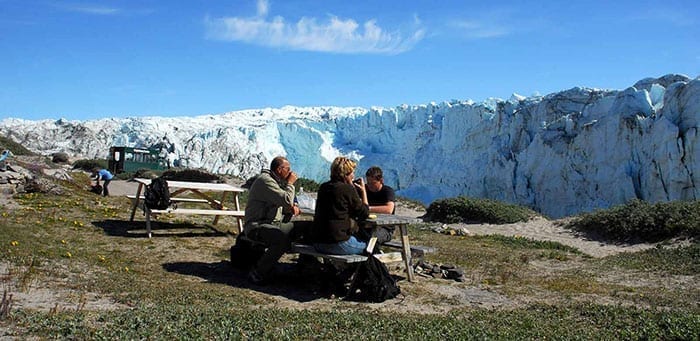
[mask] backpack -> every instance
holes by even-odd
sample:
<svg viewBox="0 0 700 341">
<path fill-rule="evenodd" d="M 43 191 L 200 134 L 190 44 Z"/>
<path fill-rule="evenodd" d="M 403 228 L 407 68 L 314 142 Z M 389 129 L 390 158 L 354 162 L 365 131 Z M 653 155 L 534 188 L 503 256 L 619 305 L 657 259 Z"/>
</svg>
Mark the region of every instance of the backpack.
<svg viewBox="0 0 700 341">
<path fill-rule="evenodd" d="M 234 245 L 230 249 L 230 261 L 232 266 L 237 269 L 247 271 L 251 269 L 264 254 L 266 249 L 263 245 L 252 243 L 249 239 L 244 238 L 242 234 L 239 234 Z"/>
<path fill-rule="evenodd" d="M 370 302 L 378 303 L 395 297 L 400 293 L 400 289 L 384 264 L 372 255 L 368 255 L 367 260 L 359 265 L 354 275 L 347 295 L 345 298 L 346 300 Z"/>
<path fill-rule="evenodd" d="M 167 181 L 161 177 L 152 180 L 150 185 L 146 185 L 146 188 L 144 196 L 144 202 L 146 206 L 150 209 L 156 209 L 160 210 L 168 208 L 170 204 L 170 194 L 168 186 Z"/>
<path fill-rule="evenodd" d="M 95 185 L 91 186 L 90 192 L 97 194 L 102 194 L 103 190 L 103 187 L 100 185 Z"/>
</svg>

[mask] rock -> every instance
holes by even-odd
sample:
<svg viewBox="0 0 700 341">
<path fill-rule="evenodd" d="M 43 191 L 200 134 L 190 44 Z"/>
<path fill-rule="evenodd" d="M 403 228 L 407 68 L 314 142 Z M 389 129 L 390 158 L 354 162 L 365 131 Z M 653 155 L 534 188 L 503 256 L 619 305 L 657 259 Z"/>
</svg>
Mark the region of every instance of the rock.
<svg viewBox="0 0 700 341">
<path fill-rule="evenodd" d="M 69 156 L 67 153 L 63 152 L 57 152 L 59 153 L 54 153 L 52 156 L 52 162 L 57 163 L 67 163 L 69 160 Z"/>
</svg>

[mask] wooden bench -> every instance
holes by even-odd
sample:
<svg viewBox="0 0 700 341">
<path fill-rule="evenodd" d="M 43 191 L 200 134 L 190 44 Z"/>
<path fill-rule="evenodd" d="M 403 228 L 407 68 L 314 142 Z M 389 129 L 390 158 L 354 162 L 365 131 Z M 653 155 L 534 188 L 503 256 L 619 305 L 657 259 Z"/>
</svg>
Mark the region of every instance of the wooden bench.
<svg viewBox="0 0 700 341">
<path fill-rule="evenodd" d="M 367 260 L 367 256 L 361 255 L 342 255 L 319 253 L 312 245 L 300 244 L 293 244 L 290 253 L 298 253 L 318 257 L 332 261 L 345 264 L 363 262 Z M 378 254 L 372 255 L 384 263 L 402 262 L 402 257 L 401 252 L 393 252 Z"/>
<path fill-rule="evenodd" d="M 194 198 L 176 197 L 172 197 L 170 198 L 171 202 L 179 202 L 198 203 L 207 203 L 209 202 L 205 199 Z M 135 195 L 126 195 L 126 197 L 133 201 L 133 200 L 137 199 Z M 140 196 L 140 201 L 145 200 L 145 196 Z"/>
<path fill-rule="evenodd" d="M 367 260 L 367 256 L 361 255 L 348 255 L 328 254 L 319 252 L 311 245 L 299 243 L 292 243 L 291 250 L 287 253 L 295 253 L 313 256 L 313 257 L 317 257 L 334 262 L 346 264 L 363 262 Z M 388 252 L 390 253 L 375 254 L 374 257 L 378 259 L 383 263 L 388 263 L 399 262 L 403 260 L 401 252 Z M 264 245 L 264 243 L 254 240 L 253 240 L 243 235 L 240 238 L 254 245 Z M 376 237 L 375 240 L 368 243 L 368 249 L 371 249 L 369 245 L 373 246 L 376 241 Z"/>
<path fill-rule="evenodd" d="M 410 250 L 414 257 L 423 257 L 427 253 L 431 253 L 436 252 L 436 248 L 427 246 L 411 245 Z M 403 247 L 401 241 L 397 241 L 391 240 L 391 241 L 381 244 L 381 246 L 387 246 L 387 247 L 400 249 Z"/>
<path fill-rule="evenodd" d="M 245 212 L 240 210 L 214 209 L 198 209 L 176 208 L 170 208 L 161 210 L 157 210 L 145 208 L 146 222 L 148 237 L 151 238 L 151 215 L 158 214 L 174 214 L 197 215 L 231 216 L 238 218 L 242 218 L 245 216 Z"/>
</svg>

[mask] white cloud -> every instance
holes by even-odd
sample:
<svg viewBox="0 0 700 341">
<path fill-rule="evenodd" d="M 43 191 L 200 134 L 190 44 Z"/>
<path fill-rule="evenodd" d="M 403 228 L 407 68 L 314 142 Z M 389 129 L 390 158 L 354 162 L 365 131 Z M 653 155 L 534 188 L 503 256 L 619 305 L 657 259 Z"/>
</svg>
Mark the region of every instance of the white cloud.
<svg viewBox="0 0 700 341">
<path fill-rule="evenodd" d="M 473 20 L 452 21 L 449 26 L 459 31 L 464 35 L 469 38 L 479 39 L 492 38 L 508 35 L 510 31 L 506 26 L 491 22 L 485 22 Z"/>
<path fill-rule="evenodd" d="M 269 10 L 269 4 L 267 0 L 258 0 L 257 3 L 257 15 L 261 17 L 265 17 L 268 14 Z"/>
<path fill-rule="evenodd" d="M 404 38 L 400 32 L 388 32 L 377 25 L 376 20 L 368 20 L 361 25 L 352 19 L 344 19 L 331 15 L 326 22 L 319 22 L 316 18 L 302 17 L 297 23 L 288 23 L 282 16 L 276 16 L 269 21 L 259 16 L 254 18 L 235 17 L 205 18 L 208 38 L 227 41 L 237 41 L 265 46 L 287 48 L 299 50 L 339 53 L 357 53 L 398 54 L 409 50 L 424 37 L 424 29 L 418 29 L 409 36 Z M 258 14 L 262 13 L 258 2 Z"/>
<path fill-rule="evenodd" d="M 71 6 L 66 8 L 67 10 L 77 12 L 96 15 L 115 15 L 120 13 L 121 11 L 120 9 L 108 7 L 100 6 Z"/>
</svg>

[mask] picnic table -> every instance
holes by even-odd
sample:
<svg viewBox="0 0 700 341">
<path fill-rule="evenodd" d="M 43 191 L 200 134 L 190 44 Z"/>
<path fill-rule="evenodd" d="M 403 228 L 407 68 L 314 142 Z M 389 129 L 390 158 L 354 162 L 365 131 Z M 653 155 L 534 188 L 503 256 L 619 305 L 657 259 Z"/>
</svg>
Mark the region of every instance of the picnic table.
<svg viewBox="0 0 700 341">
<path fill-rule="evenodd" d="M 408 230 L 407 226 L 412 223 L 419 223 L 423 221 L 419 218 L 400 216 L 389 214 L 372 214 L 366 222 L 376 227 L 395 227 L 400 231 L 401 239 L 401 249 L 402 257 L 404 261 L 409 282 L 414 282 L 414 274 L 412 264 L 412 256 L 408 233 Z M 383 244 L 389 246 L 395 246 L 389 243 Z"/>
<path fill-rule="evenodd" d="M 427 252 L 433 252 L 435 248 L 427 247 L 411 247 L 408 234 L 408 225 L 414 223 L 419 223 L 424 222 L 419 218 L 401 216 L 390 214 L 370 214 L 370 218 L 365 221 L 374 228 L 379 227 L 397 228 L 400 232 L 401 238 L 400 243 L 392 241 L 382 244 L 384 246 L 399 248 L 401 249 L 401 257 L 404 262 L 408 279 L 410 282 L 414 282 L 414 274 L 412 264 L 412 250 L 420 253 Z M 302 209 L 302 214 L 308 215 L 312 215 L 316 212 L 310 208 Z M 304 253 L 304 249 L 295 245 L 294 250 Z M 364 256 L 353 255 L 353 260 L 364 259 Z"/>
<path fill-rule="evenodd" d="M 151 238 L 151 226 L 150 222 L 152 214 L 179 214 L 202 215 L 215 215 L 213 225 L 217 224 L 220 216 L 234 216 L 237 220 L 239 233 L 243 230 L 243 225 L 244 211 L 241 210 L 238 196 L 244 189 L 224 183 L 211 183 L 180 181 L 167 180 L 170 191 L 171 202 L 177 205 L 161 210 L 150 209 L 142 205 L 146 215 L 146 220 L 148 237 Z M 130 221 L 134 220 L 135 212 L 144 198 L 144 186 L 151 184 L 151 179 L 137 178 L 133 180 L 139 183 L 135 195 L 127 195 L 128 198 L 132 200 L 132 204 Z M 203 203 L 208 204 L 210 208 L 206 209 L 197 209 L 183 208 L 179 207 L 178 203 Z M 230 193 L 233 198 L 234 209 L 228 208 L 225 203 Z M 217 199 L 210 192 L 220 192 L 221 196 Z M 183 196 L 188 193 L 194 194 L 195 198 Z"/>
</svg>

